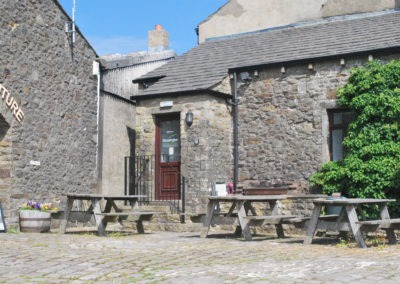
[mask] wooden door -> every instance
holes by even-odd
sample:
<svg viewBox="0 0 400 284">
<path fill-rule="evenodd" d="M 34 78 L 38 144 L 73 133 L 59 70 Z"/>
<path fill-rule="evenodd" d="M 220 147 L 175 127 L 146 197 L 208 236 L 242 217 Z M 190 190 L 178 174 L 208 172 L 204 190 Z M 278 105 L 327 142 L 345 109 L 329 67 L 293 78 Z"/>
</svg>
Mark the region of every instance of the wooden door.
<svg viewBox="0 0 400 284">
<path fill-rule="evenodd" d="M 155 162 L 156 160 L 156 172 L 155 183 L 156 185 L 155 196 L 157 200 L 175 200 L 180 198 L 180 114 L 171 114 L 169 115 L 161 115 L 156 117 L 156 147 L 155 151 L 156 155 Z"/>
</svg>

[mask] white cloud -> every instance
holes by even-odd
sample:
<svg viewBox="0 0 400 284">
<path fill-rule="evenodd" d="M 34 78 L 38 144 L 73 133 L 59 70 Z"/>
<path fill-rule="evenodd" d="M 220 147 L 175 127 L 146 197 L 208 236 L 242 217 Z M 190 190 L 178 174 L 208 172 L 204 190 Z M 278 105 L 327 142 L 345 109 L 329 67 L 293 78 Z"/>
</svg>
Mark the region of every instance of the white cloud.
<svg viewBox="0 0 400 284">
<path fill-rule="evenodd" d="M 126 36 L 117 36 L 108 38 L 98 37 L 90 37 L 89 35 L 88 39 L 91 44 L 96 51 L 100 55 L 114 54 L 116 53 L 125 54 L 134 52 L 143 51 L 147 50 L 147 39 L 142 39 Z"/>
</svg>

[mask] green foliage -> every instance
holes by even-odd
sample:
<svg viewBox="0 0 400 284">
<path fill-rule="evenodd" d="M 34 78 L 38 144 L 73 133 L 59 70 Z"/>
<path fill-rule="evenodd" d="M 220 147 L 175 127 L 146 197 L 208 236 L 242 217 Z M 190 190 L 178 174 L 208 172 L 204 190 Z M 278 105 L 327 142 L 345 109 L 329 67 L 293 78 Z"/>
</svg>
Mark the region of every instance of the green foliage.
<svg viewBox="0 0 400 284">
<path fill-rule="evenodd" d="M 324 193 L 341 192 L 344 196 L 362 198 L 400 198 L 400 192 L 400 63 L 398 59 L 384 65 L 376 61 L 370 63 L 365 67 L 358 67 L 353 69 L 347 83 L 338 92 L 339 104 L 353 111 L 355 115 L 354 121 L 350 124 L 348 133 L 344 140 L 344 144 L 348 150 L 347 154 L 343 161 L 337 162 L 329 162 L 323 165 L 322 169 L 310 178 L 311 185 L 322 188 Z M 391 207 L 391 213 L 400 217 L 400 204 Z"/>
</svg>

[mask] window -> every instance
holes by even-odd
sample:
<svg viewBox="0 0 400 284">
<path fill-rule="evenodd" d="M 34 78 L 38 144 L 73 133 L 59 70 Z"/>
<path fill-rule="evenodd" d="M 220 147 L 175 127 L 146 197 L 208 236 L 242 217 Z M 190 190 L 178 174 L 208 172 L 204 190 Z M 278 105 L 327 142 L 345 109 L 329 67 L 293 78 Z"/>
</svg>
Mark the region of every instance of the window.
<svg viewBox="0 0 400 284">
<path fill-rule="evenodd" d="M 338 161 L 343 160 L 346 153 L 346 149 L 343 144 L 343 140 L 347 133 L 349 125 L 354 118 L 354 114 L 347 110 L 328 110 L 329 122 L 329 143 L 330 157 L 332 161 Z"/>
</svg>

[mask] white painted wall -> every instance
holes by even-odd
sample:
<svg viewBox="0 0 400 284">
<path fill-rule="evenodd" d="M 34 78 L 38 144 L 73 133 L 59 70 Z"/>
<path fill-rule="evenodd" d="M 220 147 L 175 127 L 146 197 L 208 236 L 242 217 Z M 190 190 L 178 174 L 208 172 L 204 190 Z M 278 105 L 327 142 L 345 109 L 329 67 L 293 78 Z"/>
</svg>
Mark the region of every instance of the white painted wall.
<svg viewBox="0 0 400 284">
<path fill-rule="evenodd" d="M 231 0 L 206 20 L 199 24 L 199 43 L 203 42 L 208 38 L 218 37 L 260 30 L 278 26 L 282 26 L 307 20 L 339 15 L 378 11 L 395 8 L 397 0 Z"/>
</svg>

